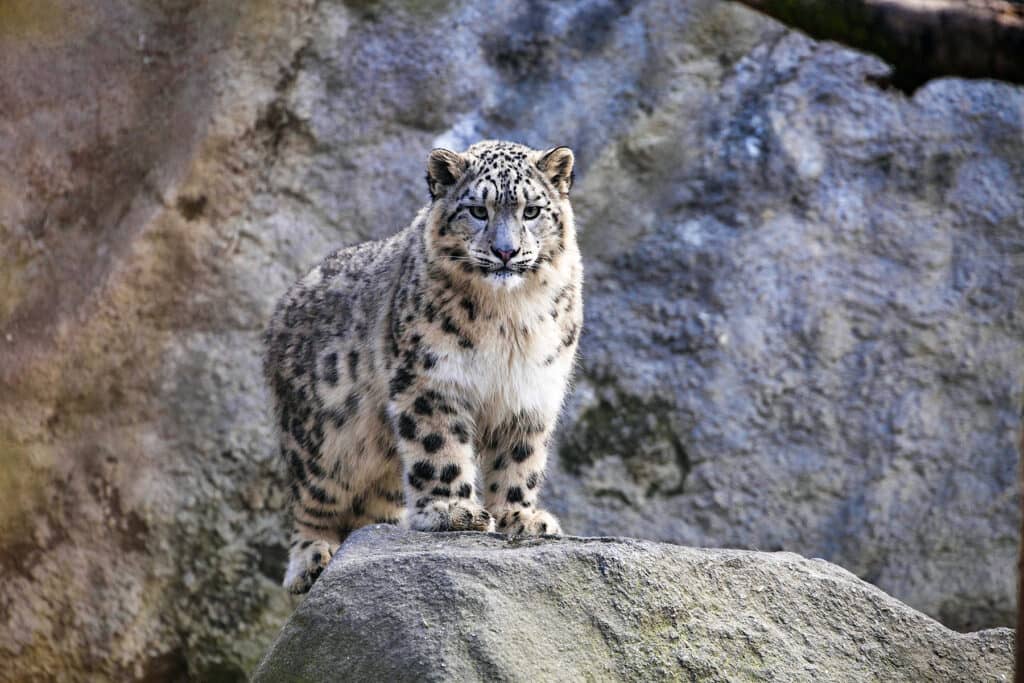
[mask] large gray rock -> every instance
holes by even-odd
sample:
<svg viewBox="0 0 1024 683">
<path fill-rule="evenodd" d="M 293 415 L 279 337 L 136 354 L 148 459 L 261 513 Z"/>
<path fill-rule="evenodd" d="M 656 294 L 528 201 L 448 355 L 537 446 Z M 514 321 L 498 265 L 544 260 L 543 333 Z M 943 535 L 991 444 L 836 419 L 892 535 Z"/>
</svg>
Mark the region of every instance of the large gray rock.
<svg viewBox="0 0 1024 683">
<path fill-rule="evenodd" d="M 1016 438 L 1024 377 L 1024 91 L 986 83 L 936 82 L 909 100 L 873 88 L 863 80 L 881 65 L 833 46 L 816 44 L 795 34 L 776 34 L 724 69 L 689 79 L 684 66 L 656 70 L 666 84 L 650 115 L 639 116 L 586 170 L 578 204 L 588 263 L 587 331 L 582 340 L 583 374 L 562 433 L 560 460 L 568 475 L 558 485 L 566 527 L 580 534 L 628 534 L 689 544 L 789 550 L 828 558 L 957 629 L 1012 623 L 1018 511 Z"/>
<path fill-rule="evenodd" d="M 583 373 L 561 436 L 560 462 L 568 474 L 558 485 L 566 528 L 585 534 L 629 534 L 690 544 L 788 550 L 828 558 L 957 629 L 1012 623 L 1018 522 L 1017 455 L 1024 364 L 1024 91 L 1002 85 L 937 81 L 908 101 L 864 82 L 881 65 L 843 50 L 780 32 L 721 70 L 687 78 L 692 65 L 656 69 L 664 84 L 650 114 L 639 116 L 594 160 L 582 179 L 578 213 L 588 257 L 587 331 L 582 340 Z"/>
<path fill-rule="evenodd" d="M 397 231 L 426 199 L 422 164 L 432 145 L 460 146 L 484 136 L 574 146 L 579 163 L 575 197 L 588 273 L 587 316 L 578 386 L 567 407 L 546 499 L 573 533 L 627 535 L 697 545 L 789 550 L 833 560 L 917 608 L 961 630 L 1010 622 L 1018 515 L 1013 442 L 1024 383 L 1024 90 L 994 83 L 935 82 L 908 99 L 864 82 L 884 65 L 836 46 L 812 42 L 731 3 L 708 0 L 593 0 L 494 3 L 407 1 L 17 0 L 0 4 L 0 486 L 0 680 L 164 679 L 243 680 L 295 603 L 278 588 L 285 556 L 284 492 L 259 365 L 259 336 L 274 301 L 300 272 L 332 248 Z"/>
<path fill-rule="evenodd" d="M 318 681 L 560 681 L 564 680 L 813 681 L 1010 681 L 1012 669 L 1013 631 L 1002 628 L 967 634 L 952 631 L 835 565 L 786 553 L 696 549 L 627 539 L 574 538 L 510 541 L 497 535 L 417 533 L 378 525 L 353 534 L 285 626 L 254 675 L 253 682 Z"/>
</svg>

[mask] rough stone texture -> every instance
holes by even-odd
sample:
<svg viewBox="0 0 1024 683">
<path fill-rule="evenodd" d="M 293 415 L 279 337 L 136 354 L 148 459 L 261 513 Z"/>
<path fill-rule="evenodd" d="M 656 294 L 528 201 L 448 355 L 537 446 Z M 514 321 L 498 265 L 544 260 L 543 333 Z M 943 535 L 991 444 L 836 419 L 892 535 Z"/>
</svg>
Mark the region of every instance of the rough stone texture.
<svg viewBox="0 0 1024 683">
<path fill-rule="evenodd" d="M 377 525 L 352 535 L 280 633 L 252 678 L 254 683 L 296 681 L 429 681 L 682 680 L 715 682 L 754 681 L 1010 681 L 1012 673 L 1013 630 L 1000 628 L 963 635 L 946 628 L 833 564 L 788 553 L 696 549 L 627 539 L 573 538 L 511 542 L 500 536 L 468 533 L 433 535 Z"/>
<path fill-rule="evenodd" d="M 1013 569 L 1017 537 L 1016 435 L 1020 427 L 1024 358 L 1024 91 L 1000 85 L 949 81 L 933 83 L 909 101 L 864 85 L 864 76 L 880 68 L 874 61 L 788 33 L 763 41 L 720 74 L 671 92 L 592 162 L 581 186 L 578 219 L 588 230 L 582 250 L 589 255 L 588 332 L 582 339 L 583 376 L 562 436 L 561 462 L 573 476 L 559 486 L 566 529 L 585 534 L 628 534 L 695 545 L 791 550 L 828 558 L 957 629 L 1013 623 Z M 666 68 L 659 77 L 684 83 L 685 75 Z"/>
<path fill-rule="evenodd" d="M 394 232 L 426 201 L 422 163 L 432 145 L 461 146 L 480 137 L 508 137 L 536 146 L 568 143 L 578 152 L 575 200 L 589 275 L 581 378 L 568 406 L 547 499 L 572 533 L 629 535 L 696 545 L 788 550 L 831 559 L 956 629 L 1011 623 L 1017 520 L 1014 443 L 1024 383 L 1024 90 L 994 83 L 935 82 L 908 99 L 864 82 L 884 65 L 836 46 L 814 43 L 731 3 L 695 0 L 474 3 L 449 1 L 8 0 L 0 8 L 0 490 L 0 680 L 163 679 L 242 680 L 295 603 L 277 587 L 284 563 L 284 497 L 258 365 L 259 335 L 274 300 L 296 275 L 333 247 Z"/>
<path fill-rule="evenodd" d="M 310 2 L 148 2 L 16 0 L 0 5 L 0 491 L 0 680 L 182 680 L 243 680 L 293 605 L 278 587 L 284 554 L 279 510 L 283 504 L 259 367 L 257 341 L 274 287 L 264 287 L 259 297 L 234 292 L 241 272 L 254 281 L 263 263 L 247 254 L 232 219 L 252 212 L 250 195 L 271 160 L 274 134 L 266 116 L 280 80 L 301 42 L 295 42 Z"/>
</svg>

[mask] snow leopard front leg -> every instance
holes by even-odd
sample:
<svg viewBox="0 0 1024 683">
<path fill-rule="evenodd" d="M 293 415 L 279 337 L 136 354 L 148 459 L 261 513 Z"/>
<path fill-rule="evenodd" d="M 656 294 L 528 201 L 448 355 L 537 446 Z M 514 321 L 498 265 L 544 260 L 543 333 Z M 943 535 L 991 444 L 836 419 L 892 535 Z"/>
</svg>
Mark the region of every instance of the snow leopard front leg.
<svg viewBox="0 0 1024 683">
<path fill-rule="evenodd" d="M 403 462 L 407 507 L 407 523 L 413 529 L 425 531 L 454 531 L 461 530 L 494 531 L 494 519 L 479 502 L 475 489 L 476 469 L 471 438 L 472 425 L 467 408 L 455 397 L 448 394 L 421 377 L 420 381 L 394 396 L 390 405 L 398 446 Z"/>
<path fill-rule="evenodd" d="M 497 521 L 497 531 L 513 535 L 558 535 L 562 534 L 559 521 L 550 513 L 537 507 L 537 499 L 543 479 L 547 457 L 547 445 L 553 425 L 538 415 L 519 413 L 484 433 L 481 457 L 484 473 L 485 506 Z"/>
</svg>

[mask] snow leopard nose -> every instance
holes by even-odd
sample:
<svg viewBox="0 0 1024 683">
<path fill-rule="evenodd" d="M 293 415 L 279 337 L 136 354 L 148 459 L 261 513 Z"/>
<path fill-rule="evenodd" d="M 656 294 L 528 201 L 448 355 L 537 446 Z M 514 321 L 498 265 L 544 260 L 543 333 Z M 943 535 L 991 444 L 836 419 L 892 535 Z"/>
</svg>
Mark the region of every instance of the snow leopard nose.
<svg viewBox="0 0 1024 683">
<path fill-rule="evenodd" d="M 502 262 L 507 264 L 510 260 L 519 253 L 520 249 L 500 249 L 493 246 L 491 248 L 492 253 L 496 255 Z"/>
</svg>

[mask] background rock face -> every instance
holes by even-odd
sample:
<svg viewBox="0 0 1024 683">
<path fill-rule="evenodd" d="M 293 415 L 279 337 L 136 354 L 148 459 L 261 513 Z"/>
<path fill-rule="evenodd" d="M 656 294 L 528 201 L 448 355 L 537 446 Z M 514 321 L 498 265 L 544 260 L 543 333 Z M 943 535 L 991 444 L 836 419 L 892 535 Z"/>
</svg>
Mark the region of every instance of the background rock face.
<svg viewBox="0 0 1024 683">
<path fill-rule="evenodd" d="M 360 530 L 343 548 L 286 625 L 254 675 L 254 682 L 361 680 L 418 681 L 610 680 L 789 681 L 1008 681 L 1012 669 L 1013 631 L 999 628 L 965 635 L 953 632 L 835 566 L 785 553 L 772 554 L 730 550 L 705 550 L 611 538 L 511 541 L 481 534 L 433 535 L 376 527 Z"/>
<path fill-rule="evenodd" d="M 539 146 L 568 144 L 577 151 L 576 207 L 588 277 L 586 322 L 578 386 L 568 403 L 546 499 L 570 533 L 629 535 L 688 544 L 786 550 L 830 559 L 956 629 L 1010 624 L 1018 514 L 1013 443 L 1024 382 L 1024 90 L 994 83 L 936 82 L 910 100 L 864 83 L 884 65 L 835 46 L 814 43 L 732 4 L 706 1 L 473 3 L 166 0 L 144 3 L 13 0 L 0 9 L 0 588 L 0 678 L 101 676 L 241 680 L 295 604 L 277 587 L 284 565 L 284 495 L 259 368 L 259 335 L 275 299 L 297 275 L 331 249 L 401 229 L 426 199 L 422 170 L 428 149 L 499 136 Z"/>
</svg>

